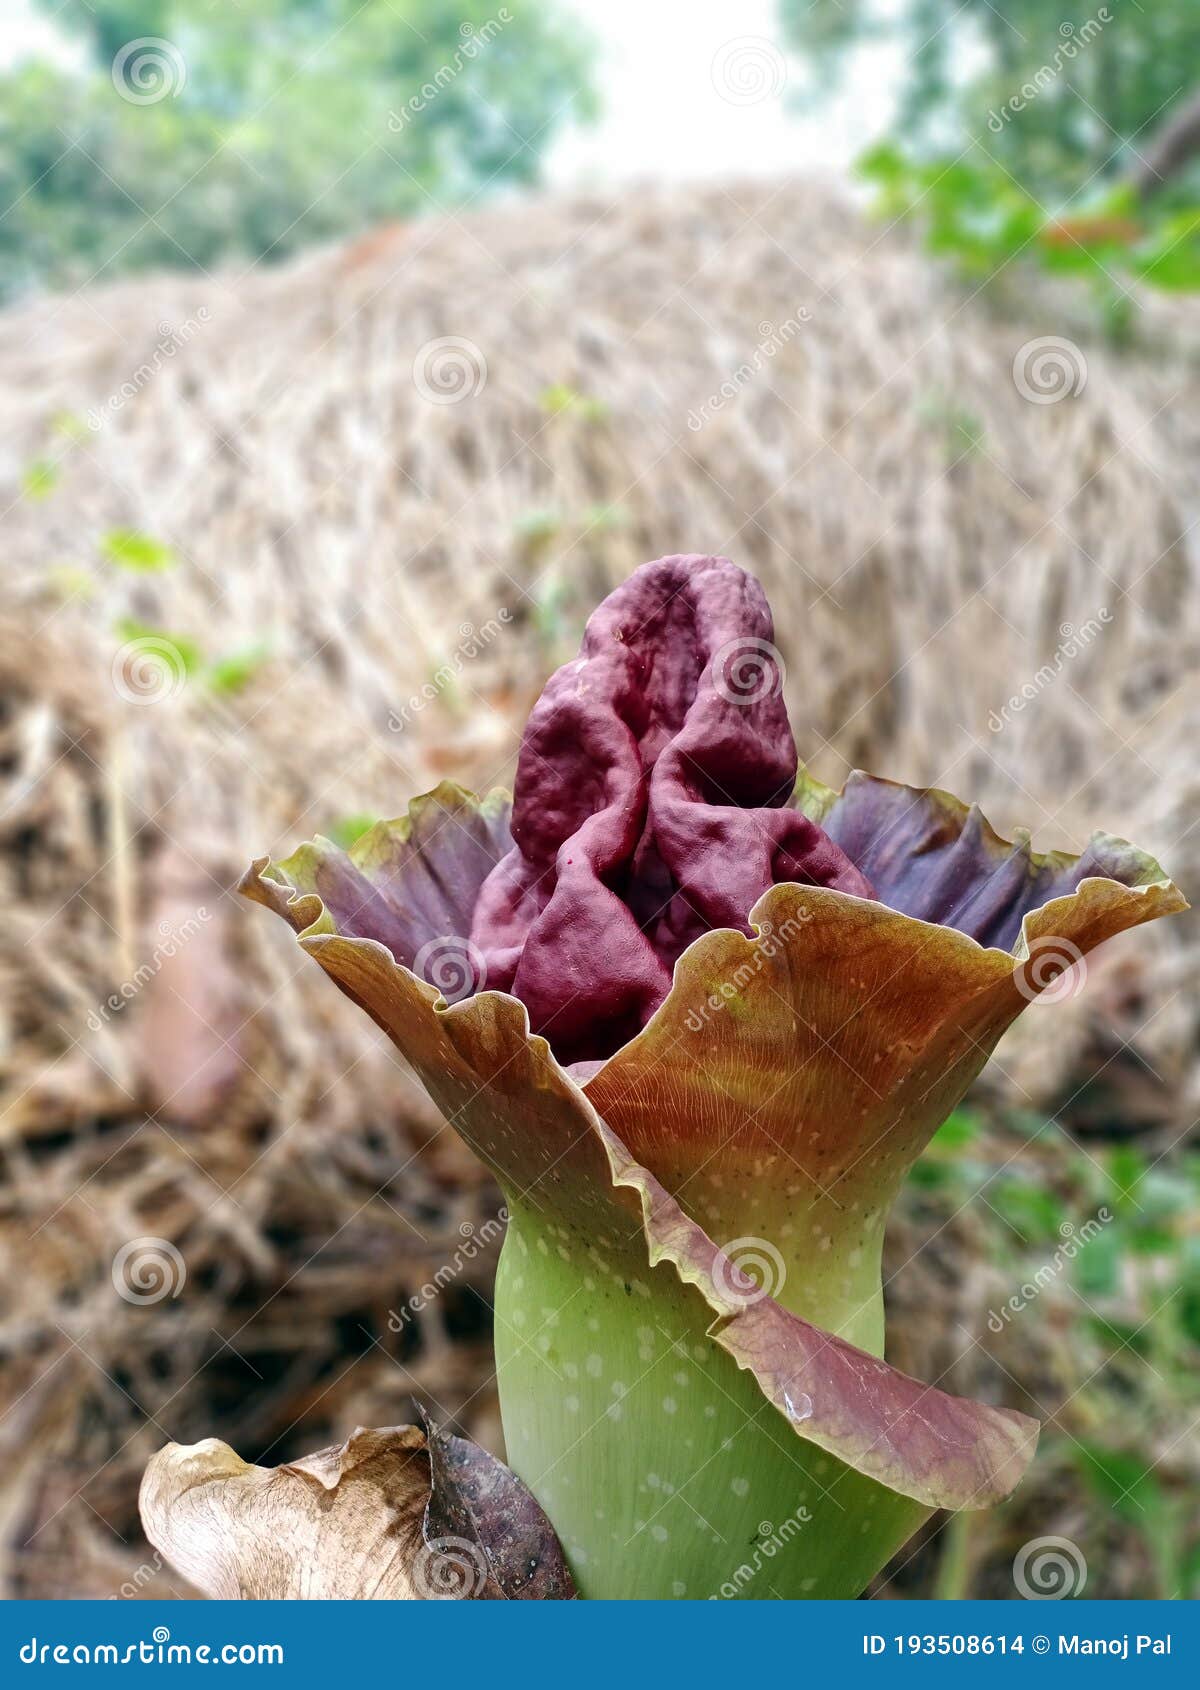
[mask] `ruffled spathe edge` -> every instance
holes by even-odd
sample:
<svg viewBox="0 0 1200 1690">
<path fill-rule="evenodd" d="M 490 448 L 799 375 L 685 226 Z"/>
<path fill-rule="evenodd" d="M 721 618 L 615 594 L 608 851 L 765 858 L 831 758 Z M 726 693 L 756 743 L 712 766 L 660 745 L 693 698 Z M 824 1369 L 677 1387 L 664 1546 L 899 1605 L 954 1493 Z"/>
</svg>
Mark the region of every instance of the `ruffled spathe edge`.
<svg viewBox="0 0 1200 1690">
<path fill-rule="evenodd" d="M 931 1508 L 983 1507 L 1010 1494 L 1033 1455 L 1038 1426 L 1024 1415 L 953 1397 L 916 1381 L 766 1298 L 749 1302 L 728 1296 L 716 1271 L 719 1248 L 618 1136 L 605 1101 L 619 1078 L 631 1082 L 663 1036 L 673 1044 L 687 1012 L 705 1000 L 713 973 L 751 959 L 765 927 L 778 932 L 800 900 L 839 941 L 854 929 L 875 950 L 900 938 L 919 963 L 923 982 L 945 981 L 944 1000 L 924 1015 L 922 1029 L 896 1038 L 897 1062 L 913 1067 L 914 1056 L 946 1056 L 948 1027 L 958 1016 L 972 1045 L 999 1032 L 1051 979 L 1038 976 L 1039 944 L 1062 938 L 1082 953 L 1125 928 L 1187 906 L 1153 861 L 1127 848 L 1146 877 L 1132 886 L 1098 875 L 1025 914 L 1012 951 L 989 947 L 955 929 L 827 889 L 782 885 L 769 889 L 751 914 L 752 937 L 726 930 L 704 935 L 679 958 L 671 993 L 642 1031 L 582 1087 L 558 1064 L 544 1038 L 530 1035 L 525 1007 L 509 995 L 485 990 L 453 1006 L 374 937 L 342 935 L 319 886 L 347 860 L 376 900 L 371 872 L 388 876 L 388 910 L 400 908 L 394 895 L 439 831 L 465 823 L 479 859 L 450 891 L 432 874 L 452 932 L 468 934 L 472 895 L 505 843 L 502 794 L 480 802 L 447 782 L 413 806 L 403 822 L 377 825 L 347 858 L 324 840 L 276 866 L 260 858 L 243 879 L 241 891 L 286 918 L 323 969 L 390 1034 L 450 1121 L 512 1194 L 536 1189 L 538 1202 L 602 1244 L 638 1232 L 648 1269 L 665 1263 L 706 1306 L 709 1336 L 752 1376 L 795 1434 L 892 1490 Z M 912 802 L 945 807 L 945 795 L 912 793 Z M 959 805 L 960 834 L 977 813 Z M 1035 859 L 1058 870 L 1071 859 Z"/>
<path fill-rule="evenodd" d="M 530 1036 L 524 1006 L 505 994 L 486 992 L 451 1007 L 376 941 L 336 936 L 319 898 L 284 887 L 261 862 L 243 882 L 243 890 L 293 923 L 304 949 L 391 1035 L 467 1143 L 490 1165 L 510 1193 L 535 1190 L 538 1206 L 586 1228 L 604 1253 L 640 1231 L 647 1269 L 666 1263 L 706 1306 L 710 1338 L 751 1375 L 794 1433 L 871 1479 L 929 1508 L 984 1507 L 1011 1493 L 1034 1454 L 1038 1426 L 1025 1415 L 959 1399 L 911 1379 L 876 1358 L 811 1325 L 766 1298 L 748 1304 L 724 1291 L 714 1271 L 719 1249 L 648 1171 L 634 1161 L 539 1037 Z"/>
</svg>

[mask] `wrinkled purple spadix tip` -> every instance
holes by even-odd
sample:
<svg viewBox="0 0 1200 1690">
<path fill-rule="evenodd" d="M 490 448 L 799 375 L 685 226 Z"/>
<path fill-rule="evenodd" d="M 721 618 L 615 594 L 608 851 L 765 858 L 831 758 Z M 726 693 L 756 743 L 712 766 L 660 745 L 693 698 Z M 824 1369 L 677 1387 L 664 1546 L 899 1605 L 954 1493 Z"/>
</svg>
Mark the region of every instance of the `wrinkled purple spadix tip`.
<svg viewBox="0 0 1200 1690">
<path fill-rule="evenodd" d="M 525 1001 L 534 1030 L 546 1034 L 563 1061 L 607 1057 L 643 1027 L 669 991 L 674 963 L 692 940 L 717 927 L 749 932 L 748 912 L 770 885 L 796 881 L 872 898 L 872 885 L 819 827 L 791 806 L 798 759 L 783 700 L 784 671 L 769 608 L 759 582 L 725 558 L 681 554 L 640 566 L 589 617 L 580 655 L 551 676 L 526 725 L 519 757 L 512 818 L 513 846 L 481 888 L 471 938 L 485 957 L 488 983 Z"/>
</svg>

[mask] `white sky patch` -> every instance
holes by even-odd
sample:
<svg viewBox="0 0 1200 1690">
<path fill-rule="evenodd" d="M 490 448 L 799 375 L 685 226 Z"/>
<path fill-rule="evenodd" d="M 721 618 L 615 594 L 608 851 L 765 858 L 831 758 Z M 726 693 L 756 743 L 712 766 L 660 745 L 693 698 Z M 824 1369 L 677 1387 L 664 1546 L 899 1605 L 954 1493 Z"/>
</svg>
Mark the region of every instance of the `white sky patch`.
<svg viewBox="0 0 1200 1690">
<path fill-rule="evenodd" d="M 843 172 L 857 155 L 888 127 L 901 77 L 902 57 L 894 44 L 876 43 L 857 50 L 841 90 L 816 113 L 795 110 L 795 97 L 805 90 L 808 78 L 803 60 L 785 51 L 774 0 L 630 0 L 560 0 L 566 10 L 577 16 L 601 49 L 596 78 L 604 109 L 596 127 L 568 132 L 557 141 L 546 164 L 552 182 L 567 186 L 646 180 L 684 180 Z M 740 65 L 747 94 L 757 73 L 765 97 L 741 104 L 723 94 L 714 83 L 714 61 L 733 83 Z M 779 56 L 787 80 L 778 88 L 771 53 L 755 43 L 764 43 Z"/>
</svg>

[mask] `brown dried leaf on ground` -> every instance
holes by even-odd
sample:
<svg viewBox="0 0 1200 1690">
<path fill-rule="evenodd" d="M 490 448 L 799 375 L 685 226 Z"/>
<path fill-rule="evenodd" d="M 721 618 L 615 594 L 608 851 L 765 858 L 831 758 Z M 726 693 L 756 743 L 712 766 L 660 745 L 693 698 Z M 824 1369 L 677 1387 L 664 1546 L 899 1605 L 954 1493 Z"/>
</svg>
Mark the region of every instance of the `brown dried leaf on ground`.
<svg viewBox="0 0 1200 1690">
<path fill-rule="evenodd" d="M 271 1469 L 250 1465 L 216 1438 L 190 1446 L 170 1445 L 153 1456 L 142 1481 L 140 1507 L 147 1538 L 188 1581 L 214 1599 L 571 1599 L 575 1592 L 553 1529 L 530 1493 L 503 1464 L 466 1440 L 443 1435 L 431 1426 L 358 1429 L 345 1443 Z"/>
</svg>

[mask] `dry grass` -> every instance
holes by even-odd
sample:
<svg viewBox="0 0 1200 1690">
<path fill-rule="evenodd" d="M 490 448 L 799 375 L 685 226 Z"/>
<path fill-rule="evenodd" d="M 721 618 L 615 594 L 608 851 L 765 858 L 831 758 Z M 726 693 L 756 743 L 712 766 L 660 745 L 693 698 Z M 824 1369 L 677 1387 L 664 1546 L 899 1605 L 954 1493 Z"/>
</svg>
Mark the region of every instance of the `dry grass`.
<svg viewBox="0 0 1200 1690">
<path fill-rule="evenodd" d="M 495 1199 L 376 1036 L 276 929 L 227 893 L 244 860 L 357 816 L 391 814 L 445 772 L 478 786 L 509 783 L 518 725 L 545 672 L 569 652 L 588 607 L 637 562 L 675 549 L 725 552 L 761 576 L 775 609 L 799 741 L 826 780 L 856 765 L 980 798 L 996 825 L 1031 824 L 1037 845 L 1075 847 L 1102 825 L 1158 853 L 1185 887 L 1200 883 L 1195 675 L 1199 644 L 1194 323 L 1180 312 L 1118 359 L 1047 299 L 1004 312 L 959 293 L 907 245 L 811 187 L 790 185 L 533 206 L 410 226 L 244 280 L 164 277 L 32 305 L 0 321 L 7 533 L 0 615 L 0 808 L 6 917 L 1 934 L 6 1388 L 3 1521 L 10 1591 L 107 1595 L 135 1575 L 137 1473 L 159 1441 L 220 1433 L 250 1458 L 276 1460 L 364 1424 L 403 1420 L 416 1389 L 494 1444 L 495 1412 L 486 1369 L 486 1255 L 399 1337 L 385 1321 Z M 1187 919 L 1115 944 L 1076 1003 L 1028 1016 L 996 1079 L 1033 1107 L 1072 1097 L 1088 1131 L 1124 1122 L 1170 1137 L 1186 1125 L 1196 1092 L 1195 929 Z M 139 1308 L 116 1297 L 109 1270 L 119 1246 L 143 1233 L 172 1240 L 187 1263 L 184 1294 Z M 1056 404 L 1033 405 L 1013 385 L 1013 356 L 1043 334 L 1069 335 L 1087 359 L 1087 387 Z M 168 635 L 193 671 L 170 697 L 131 703 L 132 660 L 113 661 L 137 629 Z M 482 389 L 456 403 L 431 403 L 414 380 L 441 336 L 466 337 Z M 999 733 L 988 720 L 1090 620 L 1101 630 Z M 172 566 L 141 574 L 105 559 L 106 536 L 128 528 L 171 547 Z M 448 662 L 457 675 L 404 722 L 405 703 Z M 241 687 L 213 685 L 210 666 L 249 654 Z M 103 1012 L 123 981 L 136 987 L 124 1008 Z M 706 412 L 724 382 L 737 398 Z"/>
</svg>

